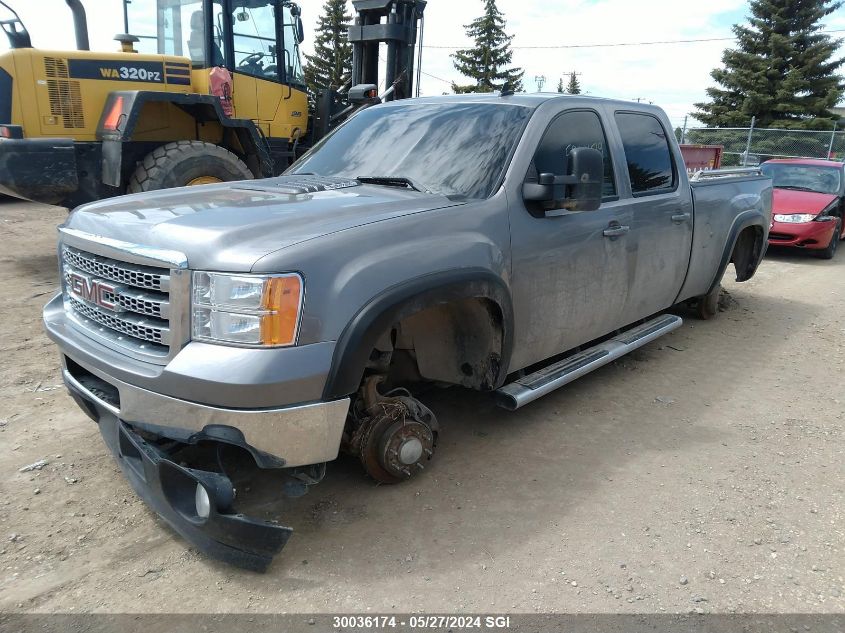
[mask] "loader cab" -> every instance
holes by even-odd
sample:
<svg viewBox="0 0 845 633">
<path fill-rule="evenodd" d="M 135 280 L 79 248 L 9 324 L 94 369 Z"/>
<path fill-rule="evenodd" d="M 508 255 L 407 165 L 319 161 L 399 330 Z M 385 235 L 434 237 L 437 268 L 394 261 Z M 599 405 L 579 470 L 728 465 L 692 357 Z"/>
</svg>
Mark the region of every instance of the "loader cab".
<svg viewBox="0 0 845 633">
<path fill-rule="evenodd" d="M 183 56 L 191 59 L 193 69 L 224 67 L 234 74 L 285 85 L 305 88 L 300 49 L 303 33 L 299 6 L 289 0 L 132 0 L 126 3 L 126 20 L 130 33 L 139 38 L 138 52 Z"/>
</svg>

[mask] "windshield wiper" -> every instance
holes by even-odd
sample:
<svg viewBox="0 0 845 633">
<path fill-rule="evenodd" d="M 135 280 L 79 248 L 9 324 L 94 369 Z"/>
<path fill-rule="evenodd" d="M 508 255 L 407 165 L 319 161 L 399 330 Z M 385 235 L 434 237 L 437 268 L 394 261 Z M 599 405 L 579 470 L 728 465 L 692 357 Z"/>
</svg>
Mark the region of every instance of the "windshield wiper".
<svg viewBox="0 0 845 633">
<path fill-rule="evenodd" d="M 433 193 L 421 184 L 409 178 L 402 176 L 360 176 L 355 179 L 362 183 L 410 189 L 424 193 Z"/>
</svg>

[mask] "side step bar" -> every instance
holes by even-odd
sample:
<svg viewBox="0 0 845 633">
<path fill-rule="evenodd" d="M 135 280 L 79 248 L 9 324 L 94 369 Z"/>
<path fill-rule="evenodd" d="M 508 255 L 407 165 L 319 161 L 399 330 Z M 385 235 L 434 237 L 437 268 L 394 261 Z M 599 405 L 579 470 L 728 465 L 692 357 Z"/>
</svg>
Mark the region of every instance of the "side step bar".
<svg viewBox="0 0 845 633">
<path fill-rule="evenodd" d="M 515 410 L 640 347 L 680 327 L 683 322 L 679 316 L 665 314 L 657 317 L 643 324 L 621 333 L 591 348 L 584 350 L 506 385 L 495 391 L 496 403 L 507 410 Z"/>
</svg>

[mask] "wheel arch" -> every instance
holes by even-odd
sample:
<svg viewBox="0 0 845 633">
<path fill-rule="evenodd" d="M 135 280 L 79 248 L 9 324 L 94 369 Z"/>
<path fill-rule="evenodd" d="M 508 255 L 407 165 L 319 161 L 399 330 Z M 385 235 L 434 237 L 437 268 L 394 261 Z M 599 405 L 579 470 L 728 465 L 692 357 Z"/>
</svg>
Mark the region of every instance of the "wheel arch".
<svg viewBox="0 0 845 633">
<path fill-rule="evenodd" d="M 721 281 L 729 264 L 734 263 L 736 271 L 736 281 L 741 282 L 750 279 L 755 273 L 766 251 L 767 245 L 767 231 L 764 217 L 756 210 L 748 210 L 739 214 L 735 219 L 728 233 L 728 238 L 715 277 L 708 288 L 708 293 L 714 289 Z"/>
<path fill-rule="evenodd" d="M 221 146 L 234 152 L 242 158 L 256 178 L 273 176 L 274 165 L 268 144 L 255 123 L 248 119 L 229 118 L 223 111 L 219 98 L 209 95 L 147 91 L 114 91 L 108 95 L 97 127 L 96 137 L 102 144 L 102 181 L 109 186 L 123 187 L 129 165 L 124 165 L 124 160 L 138 160 L 131 147 L 137 143 L 145 155 L 151 143 L 134 139 L 146 105 L 165 104 L 177 108 L 199 123 L 213 123 L 221 127 L 223 140 Z M 179 140 L 204 140 L 196 129 L 191 138 L 176 138 L 161 140 L 160 145 Z M 116 129 L 109 129 L 105 125 L 116 120 Z"/>
<path fill-rule="evenodd" d="M 501 322 L 501 345 L 499 367 L 493 388 L 504 382 L 513 347 L 513 309 L 509 290 L 501 278 L 487 269 L 469 268 L 425 275 L 394 286 L 375 296 L 359 309 L 344 329 L 338 339 L 323 394 L 325 399 L 333 399 L 349 395 L 357 391 L 371 353 L 380 338 L 397 323 L 431 308 L 448 305 L 469 299 L 485 300 L 497 308 Z"/>
</svg>

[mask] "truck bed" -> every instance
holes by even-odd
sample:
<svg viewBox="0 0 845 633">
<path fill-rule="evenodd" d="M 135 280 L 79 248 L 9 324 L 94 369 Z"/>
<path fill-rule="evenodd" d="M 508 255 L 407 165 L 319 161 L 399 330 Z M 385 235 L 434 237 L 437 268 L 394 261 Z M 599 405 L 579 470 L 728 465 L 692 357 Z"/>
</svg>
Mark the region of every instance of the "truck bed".
<svg viewBox="0 0 845 633">
<path fill-rule="evenodd" d="M 694 226 L 689 271 L 679 301 L 704 294 L 708 291 L 720 268 L 727 265 L 723 244 L 712 239 L 713 235 L 729 235 L 734 239 L 750 217 L 771 208 L 772 182 L 757 169 L 724 169 L 697 173 L 690 181 L 694 208 Z"/>
</svg>

